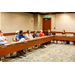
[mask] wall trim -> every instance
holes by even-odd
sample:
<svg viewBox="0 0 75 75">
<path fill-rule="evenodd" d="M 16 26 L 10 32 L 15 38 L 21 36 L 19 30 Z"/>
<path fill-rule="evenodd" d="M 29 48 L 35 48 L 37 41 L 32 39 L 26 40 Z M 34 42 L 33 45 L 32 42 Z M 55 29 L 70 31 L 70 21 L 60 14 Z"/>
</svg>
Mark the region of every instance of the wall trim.
<svg viewBox="0 0 75 75">
<path fill-rule="evenodd" d="M 5 36 L 14 35 L 17 33 L 4 33 Z M 63 32 L 55 31 L 51 31 L 51 33 L 61 33 Z M 65 32 L 68 34 L 74 34 L 74 32 Z M 34 31 L 31 31 L 31 33 L 34 33 Z M 37 33 L 40 33 L 40 31 L 37 31 Z M 26 34 L 26 32 L 23 33 Z"/>
</svg>

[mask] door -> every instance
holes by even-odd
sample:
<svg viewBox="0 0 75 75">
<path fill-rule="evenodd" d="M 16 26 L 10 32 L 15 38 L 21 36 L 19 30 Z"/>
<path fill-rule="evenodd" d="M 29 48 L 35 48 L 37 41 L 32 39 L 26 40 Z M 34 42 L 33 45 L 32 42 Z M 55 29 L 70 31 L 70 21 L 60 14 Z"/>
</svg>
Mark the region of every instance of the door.
<svg viewBox="0 0 75 75">
<path fill-rule="evenodd" d="M 42 29 L 45 34 L 46 34 L 47 30 L 50 29 L 51 31 L 51 18 L 43 18 L 43 24 Z"/>
</svg>

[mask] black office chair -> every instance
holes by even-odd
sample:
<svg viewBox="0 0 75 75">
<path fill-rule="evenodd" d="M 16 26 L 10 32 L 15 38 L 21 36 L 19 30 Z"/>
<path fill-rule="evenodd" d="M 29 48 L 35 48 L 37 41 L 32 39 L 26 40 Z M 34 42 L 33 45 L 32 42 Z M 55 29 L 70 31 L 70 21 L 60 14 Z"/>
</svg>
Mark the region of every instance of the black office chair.
<svg viewBox="0 0 75 75">
<path fill-rule="evenodd" d="M 52 35 L 56 35 L 56 33 L 52 33 Z M 53 40 L 53 44 L 54 42 L 56 40 Z"/>
</svg>

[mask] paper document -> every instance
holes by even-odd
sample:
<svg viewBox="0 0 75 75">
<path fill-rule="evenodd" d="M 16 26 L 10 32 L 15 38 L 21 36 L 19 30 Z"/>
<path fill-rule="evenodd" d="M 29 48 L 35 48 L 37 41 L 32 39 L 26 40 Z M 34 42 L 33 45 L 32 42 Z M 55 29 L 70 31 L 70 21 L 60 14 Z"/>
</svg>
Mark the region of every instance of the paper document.
<svg viewBox="0 0 75 75">
<path fill-rule="evenodd" d="M 7 45 L 11 45 L 9 44 L 4 44 Z"/>
<path fill-rule="evenodd" d="M 23 38 L 18 42 L 27 42 L 29 40 L 26 40 Z"/>
</svg>

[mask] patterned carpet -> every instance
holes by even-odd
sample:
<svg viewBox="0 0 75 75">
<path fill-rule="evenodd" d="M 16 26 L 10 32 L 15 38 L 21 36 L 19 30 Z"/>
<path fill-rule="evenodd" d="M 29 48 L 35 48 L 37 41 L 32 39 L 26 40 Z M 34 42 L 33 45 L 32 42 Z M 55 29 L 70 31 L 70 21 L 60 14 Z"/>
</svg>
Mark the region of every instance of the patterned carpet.
<svg viewBox="0 0 75 75">
<path fill-rule="evenodd" d="M 34 50 L 35 49 L 31 49 L 31 52 L 27 52 L 26 57 L 18 58 L 20 57 L 12 58 L 4 59 L 3 62 L 75 62 L 75 46 L 70 44 L 71 45 L 57 44 L 49 44 L 48 43 L 47 48 L 41 48 Z"/>
</svg>

